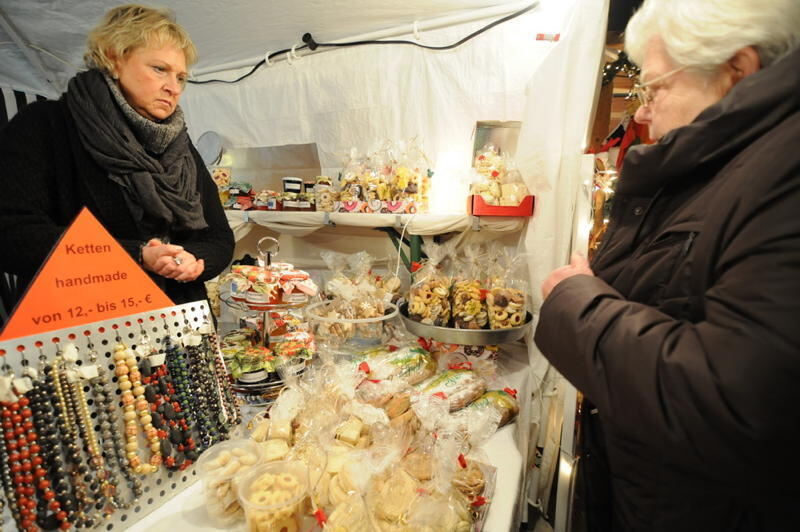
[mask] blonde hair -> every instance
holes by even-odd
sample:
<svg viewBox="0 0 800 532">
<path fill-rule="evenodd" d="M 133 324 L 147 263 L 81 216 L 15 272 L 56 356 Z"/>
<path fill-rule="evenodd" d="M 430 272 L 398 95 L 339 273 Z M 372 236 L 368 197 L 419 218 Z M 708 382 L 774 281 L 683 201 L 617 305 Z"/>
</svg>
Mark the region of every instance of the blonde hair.
<svg viewBox="0 0 800 532">
<path fill-rule="evenodd" d="M 654 37 L 661 37 L 667 53 L 676 66 L 690 67 L 698 71 L 711 72 L 729 59 L 741 48 L 752 45 L 758 52 L 762 66 L 766 67 L 778 61 L 800 46 L 800 0 L 771 0 L 756 2 L 749 0 L 646 0 L 630 20 L 625 33 L 625 49 L 633 61 L 641 66 L 649 40 Z"/>
<path fill-rule="evenodd" d="M 114 68 L 113 57 L 123 58 L 132 51 L 143 46 L 173 44 L 184 51 L 187 68 L 197 61 L 197 50 L 185 29 L 176 22 L 174 16 L 169 10 L 152 8 L 135 4 L 126 4 L 108 11 L 101 22 L 89 34 L 87 40 L 87 52 L 84 56 L 84 61 L 89 68 L 97 68 L 112 76 Z"/>
</svg>

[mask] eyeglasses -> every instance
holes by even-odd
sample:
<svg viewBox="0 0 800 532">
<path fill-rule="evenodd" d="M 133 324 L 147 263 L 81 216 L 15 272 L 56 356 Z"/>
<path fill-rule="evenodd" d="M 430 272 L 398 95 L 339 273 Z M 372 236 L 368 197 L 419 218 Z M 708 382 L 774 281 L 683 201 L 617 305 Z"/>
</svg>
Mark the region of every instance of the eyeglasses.
<svg viewBox="0 0 800 532">
<path fill-rule="evenodd" d="M 635 82 L 633 86 L 632 91 L 639 101 L 641 106 L 645 107 L 651 104 L 653 100 L 653 95 L 650 89 L 654 84 L 662 81 L 686 69 L 686 66 L 682 66 L 657 77 L 654 79 L 644 83 Z"/>
</svg>

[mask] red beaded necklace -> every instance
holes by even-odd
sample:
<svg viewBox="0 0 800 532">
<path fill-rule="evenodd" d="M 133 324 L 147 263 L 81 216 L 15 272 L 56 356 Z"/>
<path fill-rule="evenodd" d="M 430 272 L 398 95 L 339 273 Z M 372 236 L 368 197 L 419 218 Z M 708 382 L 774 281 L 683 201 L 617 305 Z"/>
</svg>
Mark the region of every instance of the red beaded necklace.
<svg viewBox="0 0 800 532">
<path fill-rule="evenodd" d="M 36 523 L 36 494 L 47 502 L 48 508 L 54 512 L 60 529 L 65 530 L 72 526 L 67 520 L 67 513 L 61 509 L 60 504 L 55 498 L 55 493 L 51 488 L 46 471 L 42 466 L 43 460 L 40 454 L 41 448 L 37 442 L 38 436 L 34 428 L 33 415 L 29 406 L 30 400 L 22 395 L 16 402 L 0 402 L 0 416 L 2 420 L 3 436 L 16 497 L 16 501 L 21 521 L 17 524 L 23 529 L 30 532 L 38 530 Z"/>
</svg>

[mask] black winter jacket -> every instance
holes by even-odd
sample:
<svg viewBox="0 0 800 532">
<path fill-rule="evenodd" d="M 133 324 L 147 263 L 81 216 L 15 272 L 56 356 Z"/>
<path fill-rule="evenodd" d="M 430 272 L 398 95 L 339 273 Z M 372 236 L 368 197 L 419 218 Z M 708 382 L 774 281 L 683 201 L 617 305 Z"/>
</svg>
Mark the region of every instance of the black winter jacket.
<svg viewBox="0 0 800 532">
<path fill-rule="evenodd" d="M 218 197 L 217 190 L 199 154 L 192 148 L 198 171 L 197 183 L 208 228 L 201 231 L 176 233 L 165 227 L 160 235 L 143 235 L 136 225 L 123 197 L 122 190 L 92 158 L 82 146 L 74 121 L 63 100 L 37 102 L 25 107 L 0 132 L 0 270 L 19 275 L 23 286 L 29 283 L 60 236 L 85 205 L 137 262 L 140 246 L 151 237 L 168 236 L 172 244 L 179 244 L 199 259 L 205 259 L 205 270 L 197 280 L 182 284 L 154 274 L 150 277 L 178 304 L 207 298 L 203 282 L 216 276 L 228 265 L 233 253 L 234 239 Z"/>
<path fill-rule="evenodd" d="M 591 266 L 597 277 L 578 275 L 558 284 L 543 304 L 535 338 L 537 345 L 554 366 L 599 408 L 613 500 L 613 523 L 595 523 L 595 529 L 671 531 L 797 530 L 800 526 L 800 463 L 793 452 L 800 447 L 800 50 L 780 61 L 742 80 L 721 101 L 705 110 L 693 123 L 668 133 L 659 144 L 634 148 L 626 158 L 607 235 Z"/>
</svg>

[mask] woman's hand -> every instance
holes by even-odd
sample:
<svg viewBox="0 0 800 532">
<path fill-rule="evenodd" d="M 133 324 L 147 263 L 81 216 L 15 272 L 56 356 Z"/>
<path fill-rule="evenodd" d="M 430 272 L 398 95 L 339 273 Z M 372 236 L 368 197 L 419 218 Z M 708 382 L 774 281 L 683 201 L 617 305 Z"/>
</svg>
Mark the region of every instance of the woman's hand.
<svg viewBox="0 0 800 532">
<path fill-rule="evenodd" d="M 197 260 L 194 255 L 184 250 L 182 246 L 162 243 L 159 239 L 151 239 L 142 249 L 142 262 L 144 269 L 151 271 L 161 276 L 183 282 L 195 280 L 204 270 L 204 259 Z"/>
<path fill-rule="evenodd" d="M 543 299 L 546 299 L 558 283 L 567 278 L 577 275 L 584 275 L 595 276 L 589 265 L 588 260 L 581 254 L 577 252 L 573 252 L 571 258 L 570 264 L 553 270 L 543 283 L 541 289 L 542 289 Z"/>
</svg>

